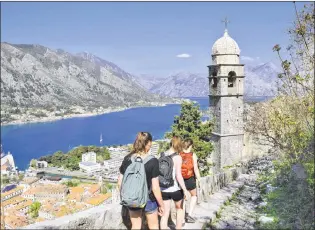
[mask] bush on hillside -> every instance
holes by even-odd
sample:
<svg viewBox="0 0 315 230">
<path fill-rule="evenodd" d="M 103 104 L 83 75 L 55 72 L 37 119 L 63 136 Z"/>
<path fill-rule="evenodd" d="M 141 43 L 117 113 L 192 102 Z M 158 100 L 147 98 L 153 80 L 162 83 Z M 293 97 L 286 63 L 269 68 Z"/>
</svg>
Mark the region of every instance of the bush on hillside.
<svg viewBox="0 0 315 230">
<path fill-rule="evenodd" d="M 246 126 L 246 130 L 252 134 L 262 144 L 266 144 L 272 147 L 278 157 L 278 161 L 275 162 L 275 171 L 273 175 L 269 175 L 269 181 L 279 189 L 267 196 L 268 205 L 265 211 L 267 214 L 272 215 L 277 219 L 276 228 L 305 229 L 315 228 L 314 219 L 314 141 L 314 59 L 314 4 L 304 5 L 304 7 L 299 13 L 296 8 L 296 19 L 293 28 L 289 28 L 289 34 L 292 42 L 286 50 L 287 55 L 283 55 L 281 45 L 275 45 L 272 50 L 276 52 L 281 62 L 283 72 L 279 74 L 279 91 L 277 97 L 269 102 L 256 104 L 252 106 Z M 304 170 L 305 178 L 297 178 L 293 170 L 298 166 Z M 290 57 L 284 60 L 283 56 Z"/>
<path fill-rule="evenodd" d="M 80 146 L 78 147 L 73 149 L 66 153 L 66 154 L 61 151 L 59 151 L 51 155 L 41 157 L 40 160 L 42 160 L 46 161 L 53 166 L 66 168 L 70 170 L 79 170 L 79 162 L 81 162 L 82 158 L 82 154 L 89 152 L 95 152 L 97 157 L 97 161 L 102 162 L 103 160 L 107 160 L 110 159 L 110 153 L 106 147 L 88 146 Z"/>
</svg>

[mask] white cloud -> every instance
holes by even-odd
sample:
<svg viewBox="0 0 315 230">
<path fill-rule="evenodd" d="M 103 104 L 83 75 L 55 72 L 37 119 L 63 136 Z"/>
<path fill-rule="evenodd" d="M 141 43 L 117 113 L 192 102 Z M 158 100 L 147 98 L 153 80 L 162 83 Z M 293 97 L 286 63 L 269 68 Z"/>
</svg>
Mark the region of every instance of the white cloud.
<svg viewBox="0 0 315 230">
<path fill-rule="evenodd" d="M 245 56 L 241 56 L 241 60 L 249 62 L 253 62 L 261 60 L 260 59 L 260 57 L 253 57 Z"/>
<path fill-rule="evenodd" d="M 190 54 L 184 53 L 183 54 L 179 54 L 175 57 L 182 58 L 189 58 L 192 56 Z"/>
<path fill-rule="evenodd" d="M 245 56 L 241 56 L 241 59 L 244 61 L 252 61 L 250 62 L 255 61 L 255 59 L 251 57 Z"/>
</svg>

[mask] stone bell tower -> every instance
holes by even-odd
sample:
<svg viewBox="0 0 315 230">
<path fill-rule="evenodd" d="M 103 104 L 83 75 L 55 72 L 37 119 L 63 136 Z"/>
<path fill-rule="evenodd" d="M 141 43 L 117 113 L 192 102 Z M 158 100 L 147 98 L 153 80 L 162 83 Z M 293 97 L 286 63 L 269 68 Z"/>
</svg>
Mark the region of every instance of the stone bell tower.
<svg viewBox="0 0 315 230">
<path fill-rule="evenodd" d="M 215 169 L 218 170 L 225 166 L 229 166 L 239 162 L 242 158 L 242 154 L 244 142 L 244 134 L 243 113 L 244 107 L 243 103 L 244 87 L 244 64 L 240 64 L 240 50 L 237 43 L 230 37 L 226 27 L 225 29 L 224 35 L 215 42 L 212 48 L 212 65 L 208 66 L 209 70 L 209 86 L 210 92 L 209 96 L 210 106 L 210 112 L 214 119 L 215 124 L 212 134 L 212 139 L 214 146 L 214 151 L 212 157 L 212 159 L 215 164 Z M 227 20 L 225 20 L 225 24 L 227 28 Z"/>
</svg>

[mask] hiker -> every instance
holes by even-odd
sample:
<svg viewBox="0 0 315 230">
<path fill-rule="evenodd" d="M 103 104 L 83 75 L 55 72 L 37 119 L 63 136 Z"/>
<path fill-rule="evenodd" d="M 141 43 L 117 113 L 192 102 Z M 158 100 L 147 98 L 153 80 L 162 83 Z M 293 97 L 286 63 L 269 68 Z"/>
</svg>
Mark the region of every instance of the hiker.
<svg viewBox="0 0 315 230">
<path fill-rule="evenodd" d="M 170 148 L 165 153 L 161 153 L 159 160 L 160 174 L 159 178 L 160 182 L 160 186 L 162 191 L 162 197 L 164 202 L 165 212 L 161 218 L 160 225 L 161 229 L 168 229 L 168 221 L 170 213 L 171 205 L 171 200 L 175 201 L 176 215 L 176 229 L 182 229 L 182 224 L 184 220 L 183 200 L 188 194 L 181 171 L 182 159 L 179 154 L 182 150 L 182 142 L 180 137 L 174 136 L 171 140 L 170 144 Z"/>
<path fill-rule="evenodd" d="M 199 188 L 200 182 L 200 174 L 197 161 L 197 157 L 195 153 L 192 152 L 193 145 L 193 141 L 190 139 L 186 139 L 183 143 L 183 152 L 181 152 L 182 162 L 183 160 L 182 167 L 182 175 L 184 179 L 185 185 L 191 196 L 190 201 L 189 209 L 188 213 L 185 213 L 185 221 L 188 223 L 193 223 L 196 221 L 192 216 L 195 207 L 197 202 L 197 184 Z"/>
<path fill-rule="evenodd" d="M 142 212 L 144 211 L 147 221 L 149 229 L 159 229 L 158 214 L 163 217 L 164 209 L 164 205 L 159 184 L 159 163 L 157 159 L 149 153 L 152 143 L 152 137 L 150 133 L 146 132 L 139 132 L 133 146 L 133 150 L 124 159 L 120 168 L 120 175 L 118 181 L 118 187 L 120 191 L 121 200 L 121 204 L 128 208 L 132 225 L 132 229 L 141 229 L 142 219 Z"/>
</svg>

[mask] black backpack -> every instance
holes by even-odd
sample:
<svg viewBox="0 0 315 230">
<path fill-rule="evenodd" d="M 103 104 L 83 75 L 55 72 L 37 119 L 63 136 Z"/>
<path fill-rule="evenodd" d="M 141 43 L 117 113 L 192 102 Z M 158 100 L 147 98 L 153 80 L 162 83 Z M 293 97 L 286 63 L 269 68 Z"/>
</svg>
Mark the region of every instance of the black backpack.
<svg viewBox="0 0 315 230">
<path fill-rule="evenodd" d="M 168 156 L 165 155 L 165 153 L 161 153 L 161 157 L 159 159 L 159 173 L 160 171 L 159 179 L 159 183 L 161 188 L 168 188 L 174 185 L 173 172 L 173 167 L 174 165 L 173 160 L 172 158 L 178 154 L 176 153 L 174 153 Z"/>
</svg>

